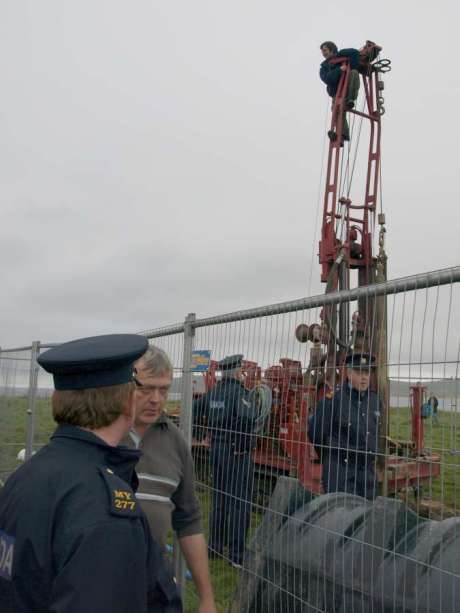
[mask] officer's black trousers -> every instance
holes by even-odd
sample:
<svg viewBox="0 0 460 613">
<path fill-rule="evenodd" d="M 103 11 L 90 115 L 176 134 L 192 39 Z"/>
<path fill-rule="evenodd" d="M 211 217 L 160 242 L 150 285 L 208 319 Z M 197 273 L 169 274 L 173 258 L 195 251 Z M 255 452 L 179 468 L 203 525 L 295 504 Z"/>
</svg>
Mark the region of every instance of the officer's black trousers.
<svg viewBox="0 0 460 613">
<path fill-rule="evenodd" d="M 378 489 L 378 485 L 374 469 L 372 465 L 366 467 L 358 466 L 353 463 L 345 464 L 332 460 L 323 462 L 323 481 L 325 492 L 329 493 L 334 492 L 345 492 L 363 497 L 372 500 L 377 496 Z"/>
<path fill-rule="evenodd" d="M 224 554 L 224 547 L 228 545 L 228 553 L 230 560 L 238 563 L 242 562 L 245 546 L 246 535 L 250 522 L 250 518 L 254 468 L 250 451 L 241 454 L 234 453 L 232 446 L 227 443 L 213 442 L 211 450 L 213 470 L 213 492 L 209 548 L 220 554 Z"/>
</svg>

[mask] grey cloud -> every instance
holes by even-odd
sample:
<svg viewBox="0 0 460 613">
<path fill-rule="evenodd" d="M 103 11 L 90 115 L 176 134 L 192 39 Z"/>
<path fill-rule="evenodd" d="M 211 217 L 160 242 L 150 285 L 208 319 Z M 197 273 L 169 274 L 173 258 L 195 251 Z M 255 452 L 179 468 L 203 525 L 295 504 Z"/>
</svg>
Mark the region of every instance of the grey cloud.
<svg viewBox="0 0 460 613">
<path fill-rule="evenodd" d="M 114 330 L 141 330 L 181 320 L 189 310 L 203 316 L 321 292 L 317 247 L 322 204 L 320 176 L 329 101 L 317 76 L 320 58 L 318 46 L 323 38 L 335 38 L 345 46 L 358 45 L 374 33 L 395 67 L 386 79 L 383 151 L 384 203 L 387 215 L 390 277 L 456 264 L 458 257 L 458 204 L 456 142 L 457 127 L 442 106 L 447 97 L 449 108 L 455 108 L 460 88 L 455 72 L 433 52 L 420 54 L 427 40 L 446 57 L 454 57 L 458 8 L 448 1 L 422 9 L 419 4 L 388 2 L 378 22 L 336 2 L 311 7 L 308 3 L 251 2 L 137 3 L 135 9 L 123 2 L 58 3 L 47 0 L 6 4 L 0 26 L 0 70 L 2 78 L 0 169 L 2 222 L 0 226 L 2 285 L 0 345 L 24 344 L 37 337 L 49 341 Z M 355 200 L 362 197 L 363 186 L 356 181 Z M 414 9 L 418 12 L 417 29 L 413 27 Z"/>
</svg>

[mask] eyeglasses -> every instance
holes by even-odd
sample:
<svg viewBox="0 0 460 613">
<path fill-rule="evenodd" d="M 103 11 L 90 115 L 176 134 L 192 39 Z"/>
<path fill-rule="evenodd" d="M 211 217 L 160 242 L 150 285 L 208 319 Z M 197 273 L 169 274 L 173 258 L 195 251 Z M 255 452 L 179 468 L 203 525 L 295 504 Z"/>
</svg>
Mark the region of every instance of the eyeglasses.
<svg viewBox="0 0 460 613">
<path fill-rule="evenodd" d="M 137 391 L 142 394 L 146 396 L 152 394 L 156 391 L 163 397 L 167 397 L 171 386 L 163 386 L 143 385 L 133 374 L 133 380 L 136 386 Z"/>
</svg>

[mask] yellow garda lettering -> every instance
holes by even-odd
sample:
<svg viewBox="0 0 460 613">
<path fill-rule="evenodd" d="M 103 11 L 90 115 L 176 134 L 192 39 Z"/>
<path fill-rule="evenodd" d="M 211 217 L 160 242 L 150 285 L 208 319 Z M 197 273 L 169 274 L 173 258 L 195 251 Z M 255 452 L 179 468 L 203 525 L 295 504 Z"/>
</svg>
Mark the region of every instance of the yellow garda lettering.
<svg viewBox="0 0 460 613">
<path fill-rule="evenodd" d="M 136 506 L 136 502 L 132 500 L 132 495 L 130 492 L 122 490 L 115 490 L 114 493 L 115 498 L 114 503 L 116 508 L 121 509 L 125 509 L 134 510 L 135 506 Z"/>
<path fill-rule="evenodd" d="M 122 490 L 114 490 L 115 498 L 117 498 L 127 500 L 131 500 L 131 496 L 132 496 L 130 492 Z"/>
</svg>

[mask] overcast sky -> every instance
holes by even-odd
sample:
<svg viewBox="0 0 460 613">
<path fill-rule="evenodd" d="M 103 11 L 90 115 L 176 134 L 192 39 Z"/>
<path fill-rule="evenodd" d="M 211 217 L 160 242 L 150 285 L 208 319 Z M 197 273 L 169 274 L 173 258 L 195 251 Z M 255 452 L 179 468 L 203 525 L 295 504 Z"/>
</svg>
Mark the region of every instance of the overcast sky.
<svg viewBox="0 0 460 613">
<path fill-rule="evenodd" d="M 213 1 L 97 0 L 3 0 L 0 4 L 0 192 L 1 206 L 0 243 L 1 267 L 0 346 L 26 345 L 35 339 L 52 342 L 99 333 L 143 330 L 182 320 L 192 310 L 200 317 L 323 292 L 319 279 L 317 210 L 326 127 L 325 120 L 330 102 L 318 77 L 321 41 L 332 38 L 341 47 L 360 46 L 369 38 L 381 44 L 394 69 L 385 78 L 385 115 L 383 119 L 383 202 L 387 217 L 389 278 L 458 264 L 459 191 L 458 124 L 456 113 L 460 103 L 460 78 L 457 65 L 459 9 L 456 1 L 363 3 L 250 0 Z"/>
</svg>

